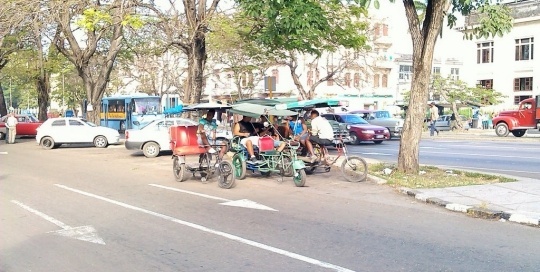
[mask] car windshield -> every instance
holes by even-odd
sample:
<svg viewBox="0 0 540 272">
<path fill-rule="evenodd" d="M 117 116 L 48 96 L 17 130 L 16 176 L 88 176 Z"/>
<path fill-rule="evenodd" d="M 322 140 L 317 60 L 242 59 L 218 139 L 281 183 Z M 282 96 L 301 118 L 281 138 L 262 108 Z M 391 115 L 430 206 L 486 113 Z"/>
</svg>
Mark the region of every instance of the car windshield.
<svg viewBox="0 0 540 272">
<path fill-rule="evenodd" d="M 28 118 L 31 122 L 39 122 L 39 121 L 35 116 L 29 115 Z"/>
<path fill-rule="evenodd" d="M 82 122 L 92 127 L 97 127 L 97 125 L 84 119 L 81 119 Z"/>
<path fill-rule="evenodd" d="M 157 122 L 162 121 L 162 119 L 157 119 L 159 120 L 154 120 L 146 124 L 145 124 L 141 127 L 140 128 L 141 130 L 146 128 Z"/>
<path fill-rule="evenodd" d="M 376 117 L 379 118 L 391 118 L 390 113 L 387 111 L 377 111 L 376 113 Z"/>
<path fill-rule="evenodd" d="M 160 100 L 161 99 L 156 97 L 154 98 L 134 98 L 135 108 L 135 113 L 138 114 L 144 115 L 145 114 L 161 114 Z"/>
<path fill-rule="evenodd" d="M 363 119 L 358 115 L 354 115 L 352 114 L 350 115 L 341 115 L 343 122 L 351 124 L 368 124 L 368 122 Z"/>
</svg>

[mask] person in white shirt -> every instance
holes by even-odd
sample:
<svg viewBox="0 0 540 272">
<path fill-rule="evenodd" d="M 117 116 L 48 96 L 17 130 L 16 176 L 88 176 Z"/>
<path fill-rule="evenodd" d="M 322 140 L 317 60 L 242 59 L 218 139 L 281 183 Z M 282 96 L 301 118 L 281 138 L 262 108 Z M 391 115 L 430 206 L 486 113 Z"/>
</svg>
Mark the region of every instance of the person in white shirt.
<svg viewBox="0 0 540 272">
<path fill-rule="evenodd" d="M 16 131 L 16 126 L 18 123 L 17 119 L 12 112 L 8 118 L 7 118 L 6 122 L 6 126 L 8 129 L 8 143 L 13 144 L 15 143 Z"/>
<path fill-rule="evenodd" d="M 320 116 L 318 110 L 311 110 L 311 134 L 312 134 L 309 138 L 310 141 L 318 144 L 322 147 L 333 144 L 334 136 L 334 132 L 332 126 L 326 118 Z M 323 153 L 323 158 L 326 157 L 326 148 L 322 148 L 321 150 Z M 311 148 L 310 153 L 314 155 L 311 144 L 308 148 Z"/>
</svg>

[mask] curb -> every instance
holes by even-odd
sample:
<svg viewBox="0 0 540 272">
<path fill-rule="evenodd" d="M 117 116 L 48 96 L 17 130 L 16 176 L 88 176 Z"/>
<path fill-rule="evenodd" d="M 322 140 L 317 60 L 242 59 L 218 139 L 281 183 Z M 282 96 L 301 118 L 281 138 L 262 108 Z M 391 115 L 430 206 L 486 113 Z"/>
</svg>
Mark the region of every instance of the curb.
<svg viewBox="0 0 540 272">
<path fill-rule="evenodd" d="M 448 202 L 428 195 L 419 191 L 404 187 L 398 189 L 400 193 L 413 197 L 417 200 L 430 204 L 445 208 L 447 210 L 465 213 L 471 216 L 486 219 L 497 219 L 533 226 L 540 226 L 540 220 L 524 214 L 495 210 L 481 207 L 470 206 L 461 204 Z"/>
</svg>

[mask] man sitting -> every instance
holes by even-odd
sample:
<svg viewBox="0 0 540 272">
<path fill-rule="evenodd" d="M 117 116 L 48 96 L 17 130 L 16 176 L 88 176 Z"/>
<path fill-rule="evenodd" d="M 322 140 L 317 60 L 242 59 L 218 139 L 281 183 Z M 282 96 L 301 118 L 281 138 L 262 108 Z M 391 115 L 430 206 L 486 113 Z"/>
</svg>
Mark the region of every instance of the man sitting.
<svg viewBox="0 0 540 272">
<path fill-rule="evenodd" d="M 320 116 L 318 110 L 311 110 L 311 134 L 312 134 L 309 138 L 310 141 L 318 144 L 322 147 L 332 144 L 334 139 L 334 132 L 332 127 L 328 120 Z M 324 159 L 327 155 L 326 148 L 322 148 L 321 151 Z M 311 150 L 308 151 L 314 155 L 312 146 L 311 145 Z M 308 149 L 310 148 L 308 145 Z"/>
<path fill-rule="evenodd" d="M 215 120 L 213 118 L 215 114 L 215 109 L 209 109 L 204 118 L 200 118 L 199 121 L 198 129 L 197 133 L 198 137 L 198 142 L 200 145 L 204 145 L 208 153 L 212 154 L 216 153 L 216 150 L 210 146 L 209 139 L 213 139 L 215 142 L 217 125 Z M 220 151 L 219 157 L 222 158 L 227 151 L 227 147 L 222 147 Z"/>
<path fill-rule="evenodd" d="M 234 125 L 233 132 L 233 136 L 244 137 L 239 143 L 244 146 L 247 150 L 250 157 L 250 163 L 256 163 L 258 162 L 255 156 L 253 145 L 258 146 L 259 141 L 259 137 L 256 130 L 255 126 L 250 122 L 251 117 L 247 116 L 243 116 L 242 120 L 241 120 Z"/>
</svg>

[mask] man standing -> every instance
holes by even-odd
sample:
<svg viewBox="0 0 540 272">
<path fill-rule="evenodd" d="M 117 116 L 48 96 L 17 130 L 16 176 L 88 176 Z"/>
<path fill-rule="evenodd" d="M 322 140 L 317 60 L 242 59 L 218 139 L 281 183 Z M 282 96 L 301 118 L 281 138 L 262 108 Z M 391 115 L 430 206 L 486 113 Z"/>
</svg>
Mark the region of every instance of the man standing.
<svg viewBox="0 0 540 272">
<path fill-rule="evenodd" d="M 11 113 L 9 117 L 7 118 L 6 123 L 6 127 L 8 130 L 8 143 L 13 144 L 15 143 L 16 131 L 16 126 L 18 123 L 17 119 L 14 115 L 14 113 Z"/>
<path fill-rule="evenodd" d="M 450 118 L 451 122 L 450 120 L 450 129 L 451 131 L 455 129 L 459 129 L 458 128 L 456 120 L 456 116 L 453 112 Z"/>
<path fill-rule="evenodd" d="M 438 112 L 438 108 L 436 107 L 435 102 L 433 102 L 431 103 L 430 112 L 430 117 L 431 121 L 430 126 L 430 136 L 434 136 L 434 132 L 438 132 L 437 133 L 438 136 L 439 132 L 436 128 L 435 123 L 436 125 L 436 120 L 438 120 L 439 116 Z"/>
</svg>

